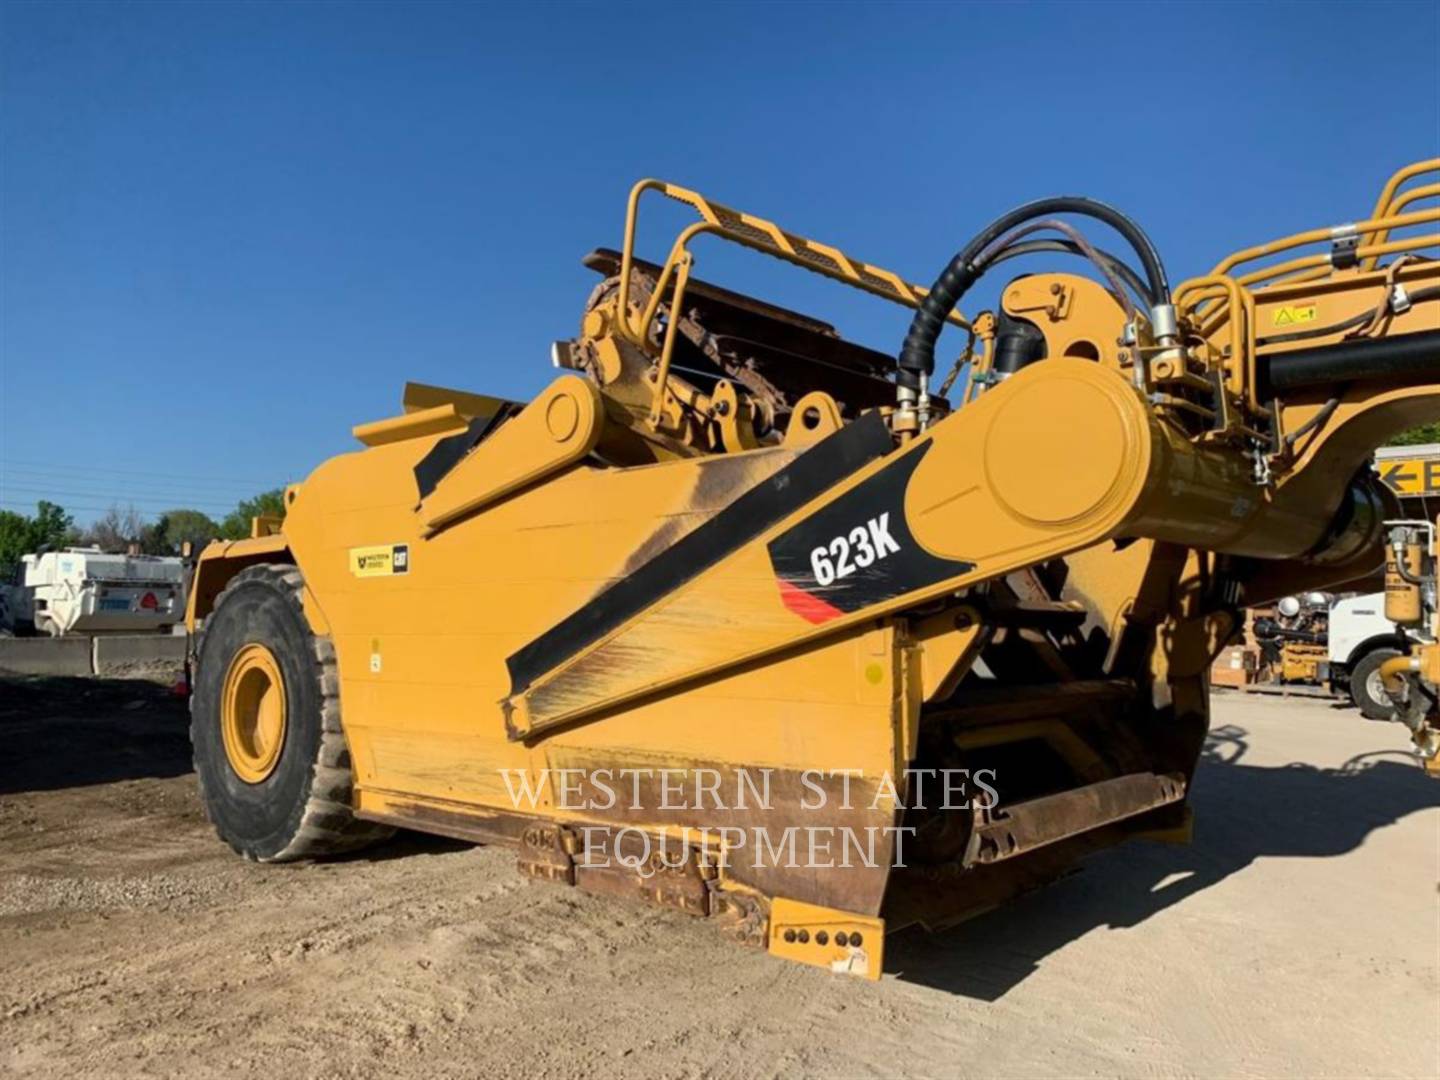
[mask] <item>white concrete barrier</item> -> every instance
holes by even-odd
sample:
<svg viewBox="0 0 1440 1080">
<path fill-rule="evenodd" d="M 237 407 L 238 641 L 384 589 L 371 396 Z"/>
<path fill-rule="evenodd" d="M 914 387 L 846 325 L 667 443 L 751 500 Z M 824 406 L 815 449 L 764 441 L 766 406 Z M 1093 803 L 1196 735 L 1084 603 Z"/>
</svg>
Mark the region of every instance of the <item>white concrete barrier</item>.
<svg viewBox="0 0 1440 1080">
<path fill-rule="evenodd" d="M 102 676 L 120 674 L 139 668 L 180 667 L 184 661 L 187 638 L 182 635 L 108 635 L 93 637 L 93 672 Z"/>
<path fill-rule="evenodd" d="M 51 676 L 88 676 L 92 674 L 92 651 L 91 640 L 85 637 L 67 638 L 20 638 L 0 637 L 0 672 L 15 674 Z"/>
</svg>

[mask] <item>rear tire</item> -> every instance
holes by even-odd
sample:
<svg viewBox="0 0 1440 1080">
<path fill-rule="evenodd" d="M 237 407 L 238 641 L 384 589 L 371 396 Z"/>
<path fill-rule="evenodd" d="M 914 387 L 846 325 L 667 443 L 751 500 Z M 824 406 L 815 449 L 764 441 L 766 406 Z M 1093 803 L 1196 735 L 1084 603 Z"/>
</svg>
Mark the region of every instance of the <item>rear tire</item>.
<svg viewBox="0 0 1440 1080">
<path fill-rule="evenodd" d="M 340 722 L 339 685 L 334 649 L 330 639 L 314 634 L 302 609 L 303 577 L 294 566 L 263 564 L 239 571 L 221 593 L 198 641 L 191 709 L 191 738 L 201 798 L 208 817 L 221 839 L 246 858 L 270 863 L 352 852 L 393 835 L 393 829 L 357 819 L 352 810 L 353 781 L 350 756 Z"/>
<path fill-rule="evenodd" d="M 1394 648 L 1379 648 L 1366 653 L 1353 665 L 1350 675 L 1350 692 L 1353 700 L 1364 717 L 1375 720 L 1391 720 L 1396 718 L 1397 711 L 1393 703 L 1385 693 L 1377 670 L 1387 660 L 1402 654 Z"/>
</svg>

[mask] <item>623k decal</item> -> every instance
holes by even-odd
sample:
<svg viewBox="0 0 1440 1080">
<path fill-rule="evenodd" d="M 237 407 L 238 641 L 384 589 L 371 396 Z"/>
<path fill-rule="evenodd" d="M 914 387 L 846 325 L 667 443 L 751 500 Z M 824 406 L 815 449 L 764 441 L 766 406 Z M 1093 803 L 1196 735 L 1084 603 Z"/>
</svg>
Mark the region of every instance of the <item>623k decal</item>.
<svg viewBox="0 0 1440 1080">
<path fill-rule="evenodd" d="M 974 569 L 974 563 L 939 558 L 924 550 L 910 533 L 904 512 L 905 492 L 913 472 L 931 445 L 927 441 L 771 541 L 767 549 L 786 606 L 812 623 L 820 623 Z"/>
</svg>

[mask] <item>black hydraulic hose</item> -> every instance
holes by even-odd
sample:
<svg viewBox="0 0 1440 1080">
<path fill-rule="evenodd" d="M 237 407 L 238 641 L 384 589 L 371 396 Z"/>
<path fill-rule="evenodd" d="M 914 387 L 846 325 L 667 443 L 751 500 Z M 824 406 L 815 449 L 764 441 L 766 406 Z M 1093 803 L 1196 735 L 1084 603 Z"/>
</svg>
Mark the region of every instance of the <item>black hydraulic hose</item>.
<svg viewBox="0 0 1440 1080">
<path fill-rule="evenodd" d="M 902 386 L 917 390 L 926 383 L 934 368 L 935 345 L 951 311 L 985 269 L 974 261 L 991 243 L 1010 229 L 1032 219 L 1058 213 L 1074 213 L 1094 218 L 1112 227 L 1124 237 L 1140 258 L 1152 297 L 1169 298 L 1168 281 L 1158 253 L 1146 234 L 1128 217 L 1106 204 L 1081 196 L 1059 196 L 1028 203 L 998 218 L 977 235 L 950 261 L 916 311 L 900 353 L 898 379 Z"/>
<path fill-rule="evenodd" d="M 1260 356 L 1256 362 L 1262 398 L 1267 399 L 1283 392 L 1352 382 L 1373 381 L 1404 377 L 1440 380 L 1440 331 L 1424 331 L 1387 338 L 1357 340 Z"/>
<path fill-rule="evenodd" d="M 1085 252 L 1073 241 L 1065 239 L 1038 239 L 1018 242 L 1003 249 L 987 262 L 986 268 L 1011 259 L 1044 252 L 1055 252 L 1066 253 L 1086 258 Z M 1135 270 L 1116 256 L 1102 249 L 1096 249 L 1097 254 L 1106 262 L 1110 270 L 1126 283 L 1137 297 L 1148 306 L 1160 302 L 1149 295 L 1147 284 Z"/>
</svg>

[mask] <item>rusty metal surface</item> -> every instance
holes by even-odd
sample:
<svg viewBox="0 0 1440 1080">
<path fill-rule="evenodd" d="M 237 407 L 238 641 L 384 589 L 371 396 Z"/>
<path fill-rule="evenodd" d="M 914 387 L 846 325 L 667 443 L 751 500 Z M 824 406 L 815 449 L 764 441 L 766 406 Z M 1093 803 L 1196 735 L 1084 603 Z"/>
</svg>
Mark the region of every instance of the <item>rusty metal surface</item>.
<svg viewBox="0 0 1440 1080">
<path fill-rule="evenodd" d="M 574 865 L 574 885 L 592 893 L 643 901 L 698 916 L 710 915 L 710 891 L 706 884 L 713 876 L 713 869 L 703 864 L 696 849 L 673 842 L 665 845 L 655 836 L 644 840 L 632 830 L 594 829 L 584 830 Z"/>
<path fill-rule="evenodd" d="M 799 452 L 789 448 L 774 447 L 742 455 L 721 455 L 703 459 L 695 464 L 695 485 L 685 494 L 683 502 L 660 519 L 654 531 L 626 559 L 614 576 L 618 579 L 635 572 L 656 556 L 711 519 L 737 498 L 795 460 Z"/>
<path fill-rule="evenodd" d="M 543 880 L 572 885 L 576 883 L 575 859 L 576 839 L 570 829 L 551 823 L 537 823 L 527 827 L 523 832 L 517 855 L 517 868 L 522 875 Z"/>
<path fill-rule="evenodd" d="M 769 901 L 761 895 L 726 889 L 721 883 L 711 881 L 710 913 L 717 927 L 725 936 L 740 944 L 760 948 L 766 946 L 769 921 Z"/>
<path fill-rule="evenodd" d="M 687 286 L 687 292 L 693 295 L 717 301 L 766 318 L 781 321 L 816 333 L 836 337 L 840 336 L 833 325 L 802 313 L 692 277 Z M 597 248 L 582 259 L 582 265 L 608 278 L 618 276 L 621 264 L 621 253 L 609 248 Z M 632 263 L 634 269 L 652 281 L 657 280 L 662 268 L 655 263 L 636 257 Z"/>
<path fill-rule="evenodd" d="M 691 278 L 679 320 L 674 367 L 689 377 L 729 378 L 743 386 L 758 400 L 775 426 L 783 428 L 783 420 L 800 397 L 819 386 L 828 390 L 852 417 L 862 409 L 892 404 L 894 357 L 844 340 L 829 324 Z M 612 297 L 618 287 L 618 254 L 602 250 L 592 253 L 584 263 L 608 277 L 592 294 L 587 310 Z M 659 268 L 636 259 L 632 272 L 631 301 L 644 305 L 650 299 Z M 667 303 L 660 306 L 669 318 Z M 936 408 L 946 404 L 937 398 Z"/>
<path fill-rule="evenodd" d="M 708 830 L 711 840 L 727 840 L 743 832 L 746 846 L 731 853 L 720 879 L 767 896 L 780 896 L 866 915 L 878 914 L 895 854 L 894 828 L 900 816 L 882 792 L 879 777 L 858 776 L 847 778 L 775 767 L 744 767 L 722 762 L 662 762 L 616 755 L 601 761 L 556 750 L 555 768 L 575 771 L 573 798 L 577 805 L 608 801 L 606 792 L 594 785 L 594 777 L 610 770 L 634 770 L 626 780 L 624 797 L 605 810 L 591 811 L 597 819 L 614 826 Z M 753 778 L 768 774 L 768 801 L 724 799 L 722 805 L 668 809 L 663 768 L 695 774 L 706 772 L 718 778 L 719 790 L 733 795 L 745 774 Z M 832 864 L 807 865 L 807 830 L 821 830 L 817 835 L 833 839 Z M 874 854 L 869 866 L 851 846 L 847 866 L 840 865 L 845 837 L 867 846 L 866 856 Z"/>
<path fill-rule="evenodd" d="M 962 864 L 966 865 L 995 863 L 1184 799 L 1187 784 L 1182 774 L 1132 773 L 994 810 L 976 809 L 977 821 Z"/>
<path fill-rule="evenodd" d="M 362 809 L 356 813 L 357 818 L 480 844 L 515 845 L 519 843 L 524 829 L 539 819 L 526 815 L 496 811 L 470 804 L 459 804 L 455 810 L 449 810 L 422 802 L 390 801 L 387 812 L 375 812 Z"/>
</svg>

